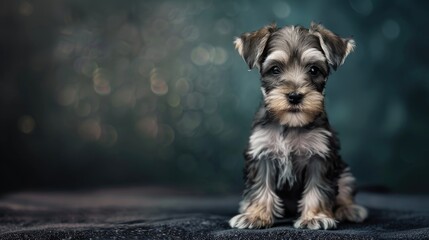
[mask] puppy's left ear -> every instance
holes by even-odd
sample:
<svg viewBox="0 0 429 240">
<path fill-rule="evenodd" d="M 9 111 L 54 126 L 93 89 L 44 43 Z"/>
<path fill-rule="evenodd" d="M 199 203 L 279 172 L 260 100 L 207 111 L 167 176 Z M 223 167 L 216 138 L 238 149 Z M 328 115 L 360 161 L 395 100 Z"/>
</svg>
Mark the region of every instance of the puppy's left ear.
<svg viewBox="0 0 429 240">
<path fill-rule="evenodd" d="M 239 37 L 236 38 L 234 42 L 235 47 L 239 53 L 243 58 L 248 65 L 250 70 L 255 67 L 260 68 L 260 63 L 261 57 L 265 48 L 267 41 L 271 34 L 277 30 L 276 24 L 271 24 L 253 32 L 244 33 Z"/>
<path fill-rule="evenodd" d="M 345 59 L 349 53 L 353 51 L 355 46 L 355 40 L 347 38 L 342 38 L 337 35 L 324 27 L 320 24 L 315 24 L 317 23 L 312 22 L 309 32 L 313 34 L 319 38 L 320 44 L 327 58 L 328 62 L 332 67 L 335 70 L 344 63 Z"/>
</svg>

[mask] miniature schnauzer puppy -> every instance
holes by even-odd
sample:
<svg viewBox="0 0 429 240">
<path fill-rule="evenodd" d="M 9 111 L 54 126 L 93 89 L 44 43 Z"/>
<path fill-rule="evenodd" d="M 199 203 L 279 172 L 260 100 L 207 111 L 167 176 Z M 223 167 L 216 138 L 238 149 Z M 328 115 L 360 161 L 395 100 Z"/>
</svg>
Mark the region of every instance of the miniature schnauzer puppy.
<svg viewBox="0 0 429 240">
<path fill-rule="evenodd" d="M 298 212 L 300 216 L 294 223 L 295 228 L 322 229 L 331 229 L 336 227 L 338 221 L 362 222 L 367 216 L 367 209 L 354 203 L 354 179 L 348 166 L 343 162 L 339 153 L 339 142 L 329 123 L 324 107 L 324 90 L 331 67 L 334 71 L 342 64 L 347 56 L 354 48 L 354 40 L 340 37 L 319 24 L 312 23 L 309 29 L 299 26 L 286 26 L 279 29 L 273 24 L 256 31 L 243 34 L 235 40 L 235 47 L 251 69 L 255 67 L 260 70 L 263 102 L 255 117 L 247 151 L 245 153 L 245 189 L 238 214 L 228 222 L 232 228 L 255 228 L 270 227 L 276 218 L 283 217 L 285 212 Z"/>
</svg>

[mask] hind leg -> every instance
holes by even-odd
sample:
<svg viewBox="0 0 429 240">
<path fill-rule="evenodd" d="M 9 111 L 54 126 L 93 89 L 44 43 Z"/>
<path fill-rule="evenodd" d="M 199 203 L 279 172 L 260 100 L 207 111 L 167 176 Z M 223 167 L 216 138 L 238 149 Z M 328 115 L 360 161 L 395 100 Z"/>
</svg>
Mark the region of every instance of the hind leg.
<svg viewBox="0 0 429 240">
<path fill-rule="evenodd" d="M 368 214 L 367 209 L 362 206 L 355 204 L 353 199 L 355 179 L 351 173 L 349 168 L 346 168 L 340 176 L 338 183 L 338 194 L 336 197 L 336 205 L 335 218 L 340 221 L 363 222 L 367 218 Z"/>
</svg>

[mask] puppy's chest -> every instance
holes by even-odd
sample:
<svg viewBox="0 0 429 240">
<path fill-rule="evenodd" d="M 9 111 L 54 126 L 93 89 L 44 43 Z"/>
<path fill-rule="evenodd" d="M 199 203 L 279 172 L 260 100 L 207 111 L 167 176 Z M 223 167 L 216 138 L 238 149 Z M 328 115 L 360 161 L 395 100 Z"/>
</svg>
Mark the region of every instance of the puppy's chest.
<svg viewBox="0 0 429 240">
<path fill-rule="evenodd" d="M 322 128 L 318 128 L 310 130 L 304 129 L 291 129 L 285 130 L 280 126 L 269 126 L 267 127 L 255 129 L 250 139 L 250 153 L 256 158 L 259 154 L 268 153 L 277 158 L 292 160 L 292 155 L 298 159 L 305 159 L 313 155 L 325 156 L 329 151 L 329 138 L 332 134 L 330 132 Z"/>
</svg>

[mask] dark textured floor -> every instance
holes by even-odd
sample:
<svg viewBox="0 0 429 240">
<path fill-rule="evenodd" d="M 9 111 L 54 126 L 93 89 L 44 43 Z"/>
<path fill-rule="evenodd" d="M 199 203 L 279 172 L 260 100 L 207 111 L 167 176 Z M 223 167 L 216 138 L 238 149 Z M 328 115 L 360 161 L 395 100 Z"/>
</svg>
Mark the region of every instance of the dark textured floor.
<svg viewBox="0 0 429 240">
<path fill-rule="evenodd" d="M 337 230 L 321 230 L 317 231 L 296 229 L 292 228 L 293 219 L 286 219 L 279 221 L 271 229 L 249 230 L 242 230 L 230 229 L 227 223 L 228 219 L 236 213 L 239 197 L 235 196 L 215 197 L 210 197 L 156 188 L 129 188 L 125 189 L 110 189 L 82 192 L 25 192 L 6 195 L 0 198 L 0 239 L 429 239 L 429 197 L 361 193 L 357 198 L 360 203 L 368 207 L 370 211 L 370 217 L 365 223 L 359 224 L 342 223 Z"/>
</svg>

